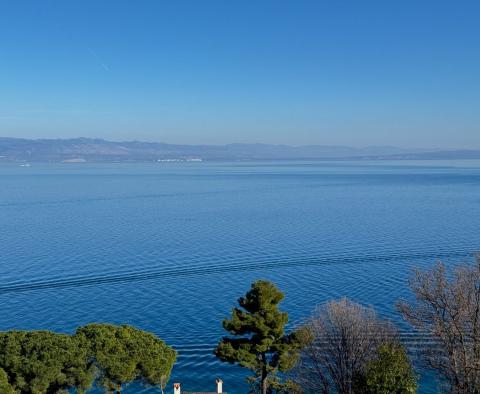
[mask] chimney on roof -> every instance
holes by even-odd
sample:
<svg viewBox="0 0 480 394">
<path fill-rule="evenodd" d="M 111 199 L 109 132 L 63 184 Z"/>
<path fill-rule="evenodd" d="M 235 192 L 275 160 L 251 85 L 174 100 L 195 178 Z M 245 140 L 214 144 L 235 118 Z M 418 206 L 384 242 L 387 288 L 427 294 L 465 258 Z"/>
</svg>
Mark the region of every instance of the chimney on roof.
<svg viewBox="0 0 480 394">
<path fill-rule="evenodd" d="M 174 394 L 181 394 L 181 387 L 180 383 L 174 383 Z"/>
<path fill-rule="evenodd" d="M 223 392 L 223 381 L 219 378 L 216 379 L 217 389 L 217 394 L 222 394 Z"/>
</svg>

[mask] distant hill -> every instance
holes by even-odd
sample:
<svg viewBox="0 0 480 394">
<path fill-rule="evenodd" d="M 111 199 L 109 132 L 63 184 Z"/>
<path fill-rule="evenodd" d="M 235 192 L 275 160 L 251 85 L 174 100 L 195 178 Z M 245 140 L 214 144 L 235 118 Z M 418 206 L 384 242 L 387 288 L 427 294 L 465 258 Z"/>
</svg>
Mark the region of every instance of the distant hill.
<svg viewBox="0 0 480 394">
<path fill-rule="evenodd" d="M 321 145 L 301 146 L 258 144 L 198 145 L 182 145 L 134 141 L 126 142 L 115 142 L 98 139 L 81 138 L 75 139 L 48 139 L 32 140 L 13 138 L 0 138 L 0 161 L 27 162 L 140 162 L 163 161 L 195 161 L 204 160 L 208 161 L 229 160 L 237 161 L 260 160 L 302 160 L 315 159 L 336 160 L 359 159 L 393 160 L 412 159 L 480 159 L 480 150 L 457 150 L 447 151 L 433 150 L 404 149 L 388 146 L 376 146 L 361 148 L 356 148 L 345 146 L 325 146 Z"/>
</svg>

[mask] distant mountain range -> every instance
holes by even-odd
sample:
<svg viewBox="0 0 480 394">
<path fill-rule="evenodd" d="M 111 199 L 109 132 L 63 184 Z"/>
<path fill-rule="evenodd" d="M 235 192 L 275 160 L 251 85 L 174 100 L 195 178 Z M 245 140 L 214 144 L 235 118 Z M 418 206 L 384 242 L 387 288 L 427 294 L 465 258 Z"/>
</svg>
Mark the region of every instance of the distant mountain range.
<svg viewBox="0 0 480 394">
<path fill-rule="evenodd" d="M 435 149 L 403 149 L 390 146 L 374 146 L 362 148 L 356 148 L 345 146 L 327 146 L 321 145 L 299 146 L 259 144 L 196 145 L 183 145 L 135 141 L 125 142 L 115 142 L 98 139 L 81 138 L 75 139 L 46 139 L 34 140 L 0 137 L 0 161 L 15 162 L 141 162 L 164 161 L 218 161 L 222 160 L 241 161 L 264 160 L 312 160 L 316 159 L 335 160 L 361 159 L 365 160 L 448 159 L 480 159 L 480 150 L 452 150 L 448 151 Z"/>
</svg>

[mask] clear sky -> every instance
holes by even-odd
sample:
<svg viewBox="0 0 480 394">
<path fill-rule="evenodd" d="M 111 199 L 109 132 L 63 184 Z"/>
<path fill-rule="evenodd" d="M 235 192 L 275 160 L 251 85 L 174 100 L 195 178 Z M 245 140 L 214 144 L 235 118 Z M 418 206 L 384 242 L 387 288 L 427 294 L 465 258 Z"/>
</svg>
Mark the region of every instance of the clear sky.
<svg viewBox="0 0 480 394">
<path fill-rule="evenodd" d="M 98 137 L 115 140 L 144 140 L 177 143 L 206 143 L 255 142 L 295 144 L 393 145 L 408 147 L 480 148 L 480 1 L 405 0 L 399 1 L 273 0 L 212 1 L 208 0 L 176 1 L 113 0 L 41 1 L 0 1 L 0 136 L 40 138 Z"/>
</svg>

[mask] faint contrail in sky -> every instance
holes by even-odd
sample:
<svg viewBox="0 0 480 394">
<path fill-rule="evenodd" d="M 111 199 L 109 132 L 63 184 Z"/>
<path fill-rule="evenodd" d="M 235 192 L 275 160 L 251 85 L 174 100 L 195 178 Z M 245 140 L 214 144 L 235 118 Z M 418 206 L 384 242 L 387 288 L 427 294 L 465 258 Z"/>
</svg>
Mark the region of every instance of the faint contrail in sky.
<svg viewBox="0 0 480 394">
<path fill-rule="evenodd" d="M 110 70 L 109 66 L 101 60 L 101 59 L 97 54 L 92 48 L 88 47 L 88 48 L 90 52 L 95 58 L 99 63 L 103 69 L 107 72 L 111 71 Z"/>
</svg>

